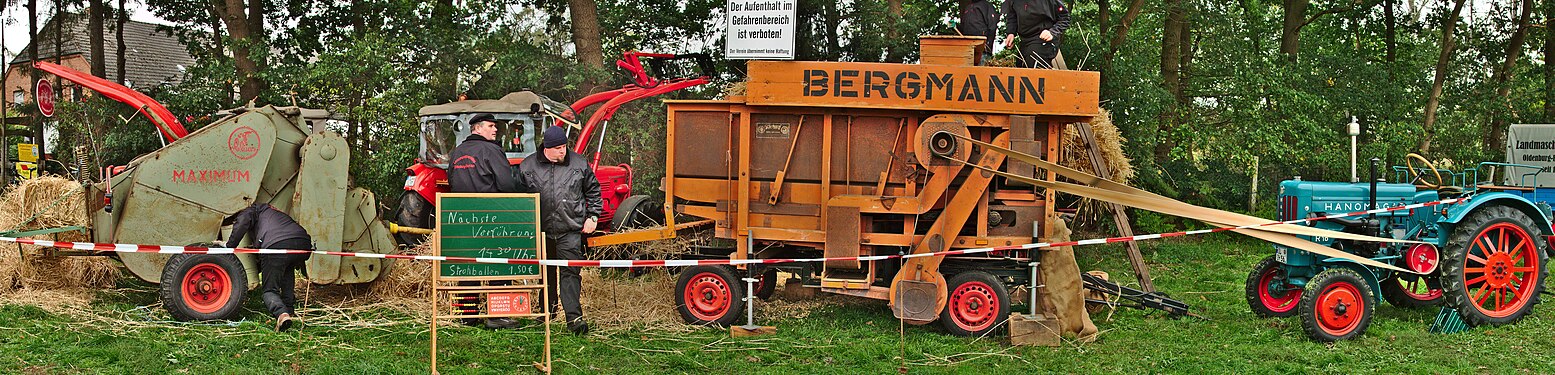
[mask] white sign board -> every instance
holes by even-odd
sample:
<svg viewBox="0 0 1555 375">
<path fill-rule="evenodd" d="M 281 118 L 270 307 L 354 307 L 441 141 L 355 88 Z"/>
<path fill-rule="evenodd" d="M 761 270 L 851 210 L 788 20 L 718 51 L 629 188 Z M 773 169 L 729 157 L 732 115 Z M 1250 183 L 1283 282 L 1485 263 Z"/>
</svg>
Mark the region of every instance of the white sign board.
<svg viewBox="0 0 1555 375">
<path fill-rule="evenodd" d="M 1526 184 L 1524 175 L 1535 171 L 1530 168 L 1508 168 L 1505 172 L 1504 185 L 1515 186 L 1555 187 L 1555 124 L 1514 124 L 1508 129 L 1506 154 L 1508 163 L 1542 167 L 1543 171 L 1537 177 L 1537 182 L 1532 176 L 1526 177 Z"/>
<path fill-rule="evenodd" d="M 727 2 L 728 18 L 728 25 L 726 37 L 726 59 L 775 59 L 790 60 L 794 59 L 796 12 L 797 0 L 731 0 Z"/>
</svg>

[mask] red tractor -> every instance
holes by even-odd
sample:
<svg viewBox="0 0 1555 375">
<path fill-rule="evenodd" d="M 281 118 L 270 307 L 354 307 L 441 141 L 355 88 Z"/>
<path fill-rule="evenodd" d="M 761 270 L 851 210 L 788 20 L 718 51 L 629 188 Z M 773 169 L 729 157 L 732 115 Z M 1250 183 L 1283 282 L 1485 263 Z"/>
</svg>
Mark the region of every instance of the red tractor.
<svg viewBox="0 0 1555 375">
<path fill-rule="evenodd" d="M 406 169 L 408 175 L 396 214 L 398 225 L 430 229 L 433 225 L 435 194 L 449 189 L 446 171 L 448 154 L 471 133 L 469 120 L 478 114 L 491 114 L 501 122 L 497 141 L 504 146 L 510 164 L 515 165 L 538 150 L 544 128 L 548 126 L 568 126 L 581 129 L 572 151 L 589 158 L 601 186 L 604 209 L 601 221 L 609 224 L 601 229 L 610 232 L 650 224 L 662 213 L 661 204 L 644 195 L 633 195 L 632 167 L 626 164 L 599 166 L 605 132 L 614 113 L 626 103 L 708 83 L 711 61 L 705 54 L 656 54 L 628 51 L 615 65 L 631 74 L 632 82 L 618 89 L 589 95 L 568 107 L 529 91 L 514 92 L 495 100 L 468 100 L 420 108 L 418 113 L 421 130 L 417 162 Z M 603 104 L 582 124 L 571 122 L 573 116 L 596 104 Z M 404 244 L 418 244 L 424 236 L 402 233 L 397 238 Z M 587 152 L 591 141 L 596 138 L 600 140 L 592 153 Z"/>
</svg>

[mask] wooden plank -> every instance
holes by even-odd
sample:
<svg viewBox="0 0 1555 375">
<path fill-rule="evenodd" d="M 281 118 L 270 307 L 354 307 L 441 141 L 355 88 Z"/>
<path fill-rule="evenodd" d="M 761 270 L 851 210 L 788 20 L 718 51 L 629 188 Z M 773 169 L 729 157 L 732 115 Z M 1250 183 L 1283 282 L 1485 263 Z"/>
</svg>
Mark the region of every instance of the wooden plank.
<svg viewBox="0 0 1555 375">
<path fill-rule="evenodd" d="M 1110 179 L 1110 172 L 1101 159 L 1099 147 L 1096 143 L 1094 135 L 1089 123 L 1076 123 L 1077 130 L 1082 142 L 1085 142 L 1096 176 L 1106 179 Z M 1154 292 L 1155 288 L 1146 265 L 1135 241 L 1124 242 L 1130 264 L 1143 290 L 1147 292 Z M 1113 213 L 1113 217 L 1121 237 L 1130 237 L 1134 235 L 1124 206 L 1114 203 L 1108 205 Z"/>
<path fill-rule="evenodd" d="M 748 105 L 834 107 L 935 111 L 1092 117 L 1099 113 L 1099 73 L 1082 71 L 965 66 L 836 62 L 772 61 L 750 61 L 746 100 Z"/>
</svg>

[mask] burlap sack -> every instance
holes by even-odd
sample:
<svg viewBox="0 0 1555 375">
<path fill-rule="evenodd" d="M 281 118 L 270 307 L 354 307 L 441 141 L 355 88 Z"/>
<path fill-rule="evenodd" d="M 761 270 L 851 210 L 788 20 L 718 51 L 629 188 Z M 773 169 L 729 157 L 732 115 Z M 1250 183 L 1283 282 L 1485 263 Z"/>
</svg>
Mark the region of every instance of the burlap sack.
<svg viewBox="0 0 1555 375">
<path fill-rule="evenodd" d="M 1039 269 L 1041 281 L 1046 288 L 1040 288 L 1039 303 L 1047 314 L 1057 319 L 1061 325 L 1061 334 L 1067 337 L 1072 336 L 1083 342 L 1090 342 L 1095 340 L 1098 329 L 1091 320 L 1085 305 L 1085 292 L 1080 276 L 1080 270 L 1076 261 L 1072 247 L 1058 247 L 1043 252 Z M 1045 240 L 1051 242 L 1069 241 L 1072 233 L 1062 219 L 1054 215 L 1048 218 L 1051 236 Z"/>
</svg>

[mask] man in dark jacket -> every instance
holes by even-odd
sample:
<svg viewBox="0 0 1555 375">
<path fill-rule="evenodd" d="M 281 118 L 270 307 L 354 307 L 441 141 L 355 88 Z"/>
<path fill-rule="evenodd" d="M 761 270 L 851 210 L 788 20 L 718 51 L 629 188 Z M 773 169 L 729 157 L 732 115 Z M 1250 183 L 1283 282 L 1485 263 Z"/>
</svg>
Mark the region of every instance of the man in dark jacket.
<svg viewBox="0 0 1555 375">
<path fill-rule="evenodd" d="M 450 166 L 448 170 L 448 177 L 451 191 L 465 193 L 515 192 L 513 178 L 509 163 L 501 146 L 496 141 L 497 123 L 493 115 L 487 114 L 480 114 L 471 119 L 472 134 L 449 154 Z"/>
<path fill-rule="evenodd" d="M 516 192 L 510 165 L 502 148 L 496 141 L 497 125 L 495 117 L 490 114 L 480 114 L 473 117 L 470 122 L 472 128 L 470 136 L 450 153 L 450 166 L 448 170 L 448 176 L 451 192 L 462 193 L 507 193 Z M 518 326 L 518 322 L 510 318 L 490 318 L 484 320 L 464 319 L 462 323 L 473 326 L 484 323 L 485 327 L 490 329 L 513 328 Z M 467 297 L 461 302 L 470 303 L 480 303 L 479 298 Z M 463 286 L 478 286 L 480 281 L 459 282 Z M 506 282 L 494 281 L 489 285 L 498 286 L 510 285 Z"/>
<path fill-rule="evenodd" d="M 1022 39 L 1018 50 L 1019 62 L 1022 67 L 1039 68 L 1054 68 L 1053 60 L 1058 55 L 1064 31 L 1070 26 L 1069 9 L 1059 0 L 1006 0 L 1001 8 L 1006 25 L 1006 38 L 1004 44 L 1005 48 L 1011 48 L 1017 35 Z"/>
<path fill-rule="evenodd" d="M 982 61 L 985 65 L 991 58 L 995 41 L 997 40 L 997 28 L 999 14 L 987 0 L 960 0 L 960 18 L 957 28 L 960 35 L 985 37 L 984 48 Z"/>
<path fill-rule="evenodd" d="M 567 128 L 554 126 L 545 129 L 541 152 L 527 158 L 518 165 L 517 180 L 520 191 L 539 193 L 542 226 L 545 236 L 550 259 L 583 260 L 583 235 L 594 233 L 603 210 L 600 185 L 594 173 L 582 156 L 567 150 Z M 569 329 L 576 334 L 586 334 L 590 327 L 583 321 L 580 302 L 581 280 L 578 267 L 552 267 L 549 289 L 552 301 L 556 301 L 558 286 Z"/>
<path fill-rule="evenodd" d="M 236 247 L 252 233 L 250 248 L 267 249 L 312 250 L 313 246 L 308 232 L 289 216 L 266 203 L 256 203 L 228 217 L 233 223 L 233 229 L 224 247 Z M 295 317 L 295 270 L 302 268 L 310 257 L 310 253 L 294 254 L 257 254 L 262 280 L 262 299 L 271 315 L 277 318 L 276 327 L 277 331 L 285 331 L 300 319 Z"/>
</svg>

